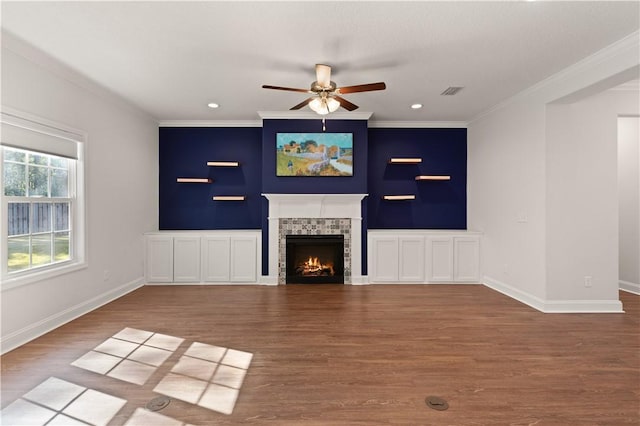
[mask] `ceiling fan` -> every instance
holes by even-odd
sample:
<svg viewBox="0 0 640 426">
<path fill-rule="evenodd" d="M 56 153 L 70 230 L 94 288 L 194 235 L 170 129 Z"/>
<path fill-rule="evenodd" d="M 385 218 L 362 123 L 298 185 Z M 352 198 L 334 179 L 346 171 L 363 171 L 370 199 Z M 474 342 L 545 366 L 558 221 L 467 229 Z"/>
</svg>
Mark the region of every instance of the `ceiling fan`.
<svg viewBox="0 0 640 426">
<path fill-rule="evenodd" d="M 341 95 L 352 93 L 382 90 L 386 89 L 385 83 L 381 82 L 341 87 L 337 87 L 336 83 L 331 80 L 331 66 L 322 64 L 316 64 L 315 68 L 316 74 L 316 81 L 312 82 L 309 90 L 303 89 L 293 88 L 269 85 L 263 85 L 262 88 L 306 93 L 314 95 L 289 109 L 292 110 L 298 110 L 307 105 L 318 114 L 323 115 L 336 111 L 340 106 L 349 111 L 356 110 L 358 106 L 340 96 Z"/>
</svg>

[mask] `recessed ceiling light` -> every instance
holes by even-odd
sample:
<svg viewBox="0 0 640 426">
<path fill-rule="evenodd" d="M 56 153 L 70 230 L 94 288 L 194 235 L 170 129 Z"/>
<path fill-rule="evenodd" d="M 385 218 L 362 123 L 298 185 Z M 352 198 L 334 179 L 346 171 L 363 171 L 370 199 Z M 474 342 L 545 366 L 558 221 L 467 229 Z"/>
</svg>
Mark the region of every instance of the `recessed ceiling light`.
<svg viewBox="0 0 640 426">
<path fill-rule="evenodd" d="M 213 108 L 214 109 L 219 107 L 219 104 L 215 103 L 211 102 L 213 103 L 209 103 L 206 105 L 210 108 Z"/>
<path fill-rule="evenodd" d="M 412 104 L 411 107 L 413 109 L 419 109 L 423 107 L 423 105 L 419 103 L 414 103 L 416 104 Z"/>
</svg>

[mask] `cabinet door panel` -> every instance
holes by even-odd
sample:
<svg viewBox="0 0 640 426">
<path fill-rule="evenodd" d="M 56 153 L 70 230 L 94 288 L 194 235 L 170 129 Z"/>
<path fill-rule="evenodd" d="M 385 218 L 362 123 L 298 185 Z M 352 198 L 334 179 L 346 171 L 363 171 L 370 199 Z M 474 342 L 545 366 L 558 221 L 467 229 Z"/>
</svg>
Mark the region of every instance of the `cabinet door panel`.
<svg viewBox="0 0 640 426">
<path fill-rule="evenodd" d="M 174 282 L 200 282 L 200 237 L 174 237 Z"/>
<path fill-rule="evenodd" d="M 454 277 L 455 281 L 464 282 L 479 282 L 480 278 L 479 263 L 479 239 L 471 237 L 456 237 L 454 241 L 455 262 L 454 269 Z"/>
<path fill-rule="evenodd" d="M 425 272 L 424 237 L 404 237 L 400 236 L 398 241 L 399 245 L 399 282 L 423 282 L 425 278 Z"/>
<path fill-rule="evenodd" d="M 230 282 L 256 282 L 257 264 L 257 239 L 253 237 L 231 237 L 231 271 Z"/>
<path fill-rule="evenodd" d="M 372 264 L 370 265 L 373 271 L 372 282 L 397 282 L 398 278 L 399 264 L 398 241 L 397 237 L 371 237 Z"/>
<path fill-rule="evenodd" d="M 202 237 L 202 247 L 203 281 L 208 282 L 230 282 L 230 241 L 229 237 Z"/>
<path fill-rule="evenodd" d="M 434 282 L 453 282 L 453 242 L 451 237 L 430 237 L 427 239 L 428 245 L 428 255 L 427 262 L 429 273 L 429 281 Z"/>
<path fill-rule="evenodd" d="M 169 236 L 150 236 L 146 238 L 146 269 L 145 273 L 147 282 L 155 283 L 162 282 L 173 282 L 173 238 Z"/>
</svg>

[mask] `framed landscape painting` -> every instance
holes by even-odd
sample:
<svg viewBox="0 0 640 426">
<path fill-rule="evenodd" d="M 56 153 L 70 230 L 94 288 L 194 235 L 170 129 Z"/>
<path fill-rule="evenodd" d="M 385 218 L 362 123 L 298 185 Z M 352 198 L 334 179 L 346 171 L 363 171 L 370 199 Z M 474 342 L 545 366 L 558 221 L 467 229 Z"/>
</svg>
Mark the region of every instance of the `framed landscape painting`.
<svg viewBox="0 0 640 426">
<path fill-rule="evenodd" d="M 276 176 L 353 176 L 353 133 L 276 133 Z"/>
</svg>

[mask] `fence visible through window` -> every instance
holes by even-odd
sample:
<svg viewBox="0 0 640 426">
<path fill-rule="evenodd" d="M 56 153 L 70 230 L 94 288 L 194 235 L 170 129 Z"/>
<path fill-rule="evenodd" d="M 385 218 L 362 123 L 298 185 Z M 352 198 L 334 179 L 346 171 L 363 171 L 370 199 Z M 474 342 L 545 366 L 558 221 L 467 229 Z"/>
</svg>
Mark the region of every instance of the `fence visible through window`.
<svg viewBox="0 0 640 426">
<path fill-rule="evenodd" d="M 72 218 L 72 204 L 73 200 L 70 196 L 69 159 L 35 152 L 3 147 L 3 180 L 4 194 L 8 199 L 6 204 L 7 272 L 17 272 L 32 268 L 70 260 L 72 256 L 72 248 L 70 242 Z"/>
</svg>

